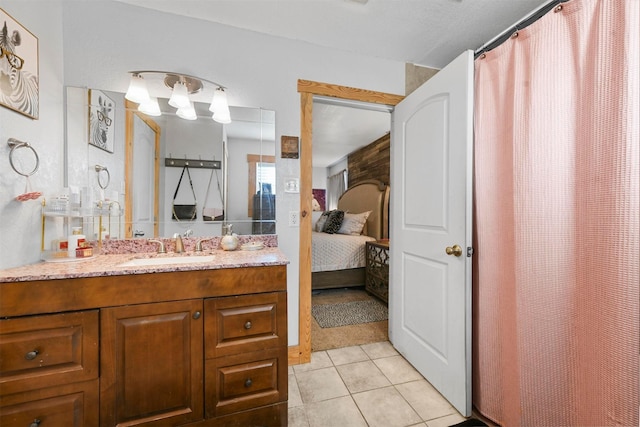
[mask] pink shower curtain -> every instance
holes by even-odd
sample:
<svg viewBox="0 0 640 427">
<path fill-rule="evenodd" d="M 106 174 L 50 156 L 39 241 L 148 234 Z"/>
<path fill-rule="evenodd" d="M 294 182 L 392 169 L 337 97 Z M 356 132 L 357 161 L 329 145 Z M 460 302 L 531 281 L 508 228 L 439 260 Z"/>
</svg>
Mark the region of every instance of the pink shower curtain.
<svg viewBox="0 0 640 427">
<path fill-rule="evenodd" d="M 504 426 L 638 426 L 639 422 L 640 203 L 639 92 L 639 0 L 573 0 L 566 3 L 476 61 L 475 154 L 475 233 L 473 400 L 478 411 Z"/>
</svg>

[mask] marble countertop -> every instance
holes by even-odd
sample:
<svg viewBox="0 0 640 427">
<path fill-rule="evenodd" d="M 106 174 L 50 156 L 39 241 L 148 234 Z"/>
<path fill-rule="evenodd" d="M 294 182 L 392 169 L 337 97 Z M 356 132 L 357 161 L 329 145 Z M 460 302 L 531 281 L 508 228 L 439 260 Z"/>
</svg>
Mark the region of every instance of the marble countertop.
<svg viewBox="0 0 640 427">
<path fill-rule="evenodd" d="M 284 265 L 290 263 L 282 252 L 276 247 L 265 247 L 259 250 L 244 250 L 226 251 L 218 249 L 206 250 L 200 253 L 188 252 L 182 254 L 166 253 L 168 254 L 144 253 L 109 254 L 96 255 L 92 257 L 74 261 L 58 262 L 49 262 L 43 261 L 36 263 L 4 270 L 0 270 L 0 283 L 91 277 L 185 271 Z M 213 261 L 204 263 L 199 262 L 174 264 L 167 262 L 159 265 L 139 266 L 122 266 L 121 264 L 134 259 L 164 257 L 182 257 L 213 256 Z"/>
</svg>

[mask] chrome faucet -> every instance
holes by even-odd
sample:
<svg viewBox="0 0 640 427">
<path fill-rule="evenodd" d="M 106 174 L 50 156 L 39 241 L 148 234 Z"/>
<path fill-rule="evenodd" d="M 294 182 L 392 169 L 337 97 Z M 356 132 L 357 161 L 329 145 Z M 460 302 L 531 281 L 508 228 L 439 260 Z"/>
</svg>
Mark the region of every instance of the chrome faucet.
<svg viewBox="0 0 640 427">
<path fill-rule="evenodd" d="M 205 238 L 197 240 L 194 251 L 197 252 L 201 252 L 203 251 L 202 244 L 203 242 L 211 240 L 211 238 Z"/>
<path fill-rule="evenodd" d="M 158 243 L 158 249 L 157 253 L 159 254 L 163 254 L 166 253 L 164 242 L 160 240 L 155 239 L 151 239 L 147 241 L 151 243 Z"/>
<path fill-rule="evenodd" d="M 175 233 L 173 237 L 175 238 L 175 252 L 178 253 L 183 253 L 184 251 L 184 247 L 182 239 L 180 234 L 179 233 Z"/>
</svg>

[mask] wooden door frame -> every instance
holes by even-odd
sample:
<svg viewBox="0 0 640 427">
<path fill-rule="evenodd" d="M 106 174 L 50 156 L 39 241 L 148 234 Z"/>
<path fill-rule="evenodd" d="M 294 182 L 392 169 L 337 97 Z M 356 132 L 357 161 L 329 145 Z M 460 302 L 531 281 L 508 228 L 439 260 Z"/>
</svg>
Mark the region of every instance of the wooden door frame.
<svg viewBox="0 0 640 427">
<path fill-rule="evenodd" d="M 133 238 L 133 172 L 134 114 L 138 117 L 153 130 L 155 134 L 154 149 L 155 154 L 154 163 L 154 237 L 158 237 L 159 233 L 159 182 L 160 160 L 160 138 L 161 130 L 159 125 L 148 116 L 137 111 L 137 104 L 125 99 L 125 207 L 125 238 Z"/>
<path fill-rule="evenodd" d="M 298 364 L 310 362 L 311 356 L 311 259 L 312 199 L 312 131 L 313 99 L 314 95 L 330 97 L 354 101 L 394 106 L 404 99 L 404 96 L 305 80 L 298 80 L 298 91 L 301 97 L 301 107 L 300 111 L 301 123 L 300 169 L 300 212 L 299 283 L 299 340 L 298 346 L 289 347 L 289 364 Z"/>
</svg>

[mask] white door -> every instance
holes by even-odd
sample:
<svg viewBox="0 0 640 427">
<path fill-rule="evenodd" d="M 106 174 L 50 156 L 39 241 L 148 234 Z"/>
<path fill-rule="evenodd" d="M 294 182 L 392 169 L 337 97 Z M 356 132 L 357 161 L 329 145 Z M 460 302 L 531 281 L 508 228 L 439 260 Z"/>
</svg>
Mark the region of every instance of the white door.
<svg viewBox="0 0 640 427">
<path fill-rule="evenodd" d="M 390 266 L 390 320 L 389 335 L 395 348 L 464 416 L 471 415 L 471 259 L 467 254 L 467 247 L 471 247 L 473 76 L 473 51 L 466 51 L 395 107 L 392 119 Z M 451 252 L 455 245 L 459 246 L 462 254 L 446 254 L 446 247 Z"/>
<path fill-rule="evenodd" d="M 133 193 L 134 195 L 132 212 L 134 237 L 154 237 L 155 215 L 154 203 L 155 199 L 155 161 L 156 157 L 155 148 L 155 142 L 156 134 L 154 129 L 150 126 L 135 113 L 133 117 L 134 123 L 133 168 Z"/>
</svg>

